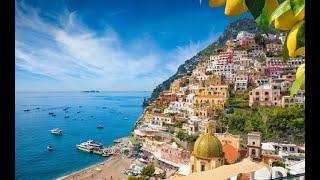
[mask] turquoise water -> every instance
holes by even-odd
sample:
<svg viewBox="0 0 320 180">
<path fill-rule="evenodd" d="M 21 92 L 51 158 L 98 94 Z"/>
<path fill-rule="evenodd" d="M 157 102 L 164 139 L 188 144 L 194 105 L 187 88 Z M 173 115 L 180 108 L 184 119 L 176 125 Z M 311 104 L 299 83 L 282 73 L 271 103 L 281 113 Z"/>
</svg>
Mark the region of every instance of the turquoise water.
<svg viewBox="0 0 320 180">
<path fill-rule="evenodd" d="M 106 146 L 113 144 L 113 140 L 130 134 L 134 124 L 141 114 L 143 110 L 142 106 L 143 97 L 148 97 L 151 92 L 109 92 L 91 93 L 69 92 L 31 92 L 16 92 L 16 101 L 15 105 L 16 109 L 16 125 L 15 129 L 16 141 L 16 179 L 21 180 L 31 179 L 38 180 L 54 179 L 80 169 L 99 162 L 106 158 L 103 157 L 79 151 L 76 148 L 76 144 L 91 139 L 101 142 Z M 50 134 L 49 130 L 55 128 L 60 128 L 65 133 L 61 136 L 55 136 Z M 46 149 L 48 145 L 53 146 L 54 150 L 50 152 Z M 105 129 L 97 129 L 97 125 L 103 123 Z M 70 107 L 67 113 L 62 110 L 66 107 Z M 49 111 L 55 113 L 56 117 L 49 115 Z M 24 112 L 23 109 L 30 109 L 30 112 Z M 65 118 L 65 114 L 69 114 L 69 118 Z M 105 105 L 106 109 L 102 109 Z"/>
</svg>

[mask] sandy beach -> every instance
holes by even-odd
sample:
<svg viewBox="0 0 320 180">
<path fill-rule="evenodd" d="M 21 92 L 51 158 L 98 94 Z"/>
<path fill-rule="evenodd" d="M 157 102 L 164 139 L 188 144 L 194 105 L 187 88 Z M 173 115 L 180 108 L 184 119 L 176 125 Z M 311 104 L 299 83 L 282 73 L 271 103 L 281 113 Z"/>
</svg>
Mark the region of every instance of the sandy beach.
<svg viewBox="0 0 320 180">
<path fill-rule="evenodd" d="M 88 168 L 78 171 L 63 177 L 59 179 L 64 180 L 87 180 L 91 179 L 104 180 L 111 180 L 109 179 L 116 180 L 120 180 L 127 179 L 128 176 L 124 175 L 122 172 L 125 168 L 129 168 L 130 164 L 134 161 L 128 158 L 117 155 L 115 155 L 103 162 L 92 166 Z"/>
</svg>

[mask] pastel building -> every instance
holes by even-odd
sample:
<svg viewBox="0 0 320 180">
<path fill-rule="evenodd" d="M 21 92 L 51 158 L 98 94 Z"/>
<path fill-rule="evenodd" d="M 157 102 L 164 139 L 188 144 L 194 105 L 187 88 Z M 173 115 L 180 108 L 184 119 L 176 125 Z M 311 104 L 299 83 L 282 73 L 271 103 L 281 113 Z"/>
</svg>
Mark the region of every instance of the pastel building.
<svg viewBox="0 0 320 180">
<path fill-rule="evenodd" d="M 240 90 L 246 90 L 248 86 L 248 81 L 249 79 L 247 75 L 240 75 L 236 76 L 236 79 L 234 85 L 234 89 L 235 91 Z"/>
<path fill-rule="evenodd" d="M 249 37 L 241 39 L 239 41 L 239 45 L 242 46 L 250 46 L 255 44 L 255 42 L 253 38 L 247 38 Z"/>
<path fill-rule="evenodd" d="M 282 44 L 272 43 L 268 43 L 270 44 L 266 44 L 266 51 L 269 52 L 282 52 L 283 50 L 283 45 Z"/>
<path fill-rule="evenodd" d="M 174 142 L 170 144 L 163 144 L 160 149 L 161 157 L 162 158 L 169 161 L 173 162 L 177 164 L 184 164 L 188 162 L 190 158 L 190 152 L 178 147 L 176 143 Z"/>
<path fill-rule="evenodd" d="M 265 106 L 280 106 L 281 100 L 280 93 L 280 89 L 276 89 L 275 87 L 270 84 L 267 84 L 260 86 L 252 90 L 249 95 L 249 106 L 251 106 L 256 103 L 257 104 Z"/>
</svg>

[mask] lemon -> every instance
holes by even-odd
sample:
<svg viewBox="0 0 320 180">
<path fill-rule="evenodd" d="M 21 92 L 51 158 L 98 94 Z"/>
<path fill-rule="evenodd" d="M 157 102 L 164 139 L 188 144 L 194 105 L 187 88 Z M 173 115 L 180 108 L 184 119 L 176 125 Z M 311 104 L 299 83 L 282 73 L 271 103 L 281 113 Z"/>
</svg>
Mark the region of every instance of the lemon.
<svg viewBox="0 0 320 180">
<path fill-rule="evenodd" d="M 208 3 L 210 7 L 216 7 L 221 6 L 226 4 L 226 0 L 209 0 L 209 3 Z"/>
<path fill-rule="evenodd" d="M 297 79 L 304 75 L 305 73 L 305 64 L 301 64 L 298 68 L 296 74 L 296 79 Z M 304 89 L 304 83 L 303 83 L 300 88 L 303 89 Z"/>
<path fill-rule="evenodd" d="M 289 10 L 277 18 L 275 20 L 274 25 L 276 29 L 286 30 L 290 30 L 299 20 L 295 17 L 293 12 L 291 9 Z"/>
<path fill-rule="evenodd" d="M 296 74 L 296 79 L 300 78 L 305 72 L 305 64 L 301 64 L 298 68 Z"/>
<path fill-rule="evenodd" d="M 295 57 L 304 53 L 305 49 L 305 47 L 301 47 L 298 49 L 296 49 L 297 43 L 297 34 L 302 24 L 303 26 L 304 22 L 305 21 L 300 21 L 302 22 L 298 22 L 297 24 L 293 26 L 288 35 L 287 40 L 287 45 L 288 53 L 290 57 Z"/>
<path fill-rule="evenodd" d="M 225 14 L 230 17 L 233 17 L 241 14 L 247 11 L 248 10 L 245 4 L 244 0 L 226 0 Z"/>
</svg>

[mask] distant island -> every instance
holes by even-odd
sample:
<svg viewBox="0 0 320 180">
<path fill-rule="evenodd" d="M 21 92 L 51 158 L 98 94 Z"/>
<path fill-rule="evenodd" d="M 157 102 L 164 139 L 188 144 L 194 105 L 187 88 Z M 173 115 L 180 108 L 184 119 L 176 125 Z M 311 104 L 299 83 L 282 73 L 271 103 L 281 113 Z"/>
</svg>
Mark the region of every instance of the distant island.
<svg viewBox="0 0 320 180">
<path fill-rule="evenodd" d="M 101 91 L 95 90 L 85 90 L 87 91 L 82 91 L 82 93 L 99 93 Z"/>
</svg>

